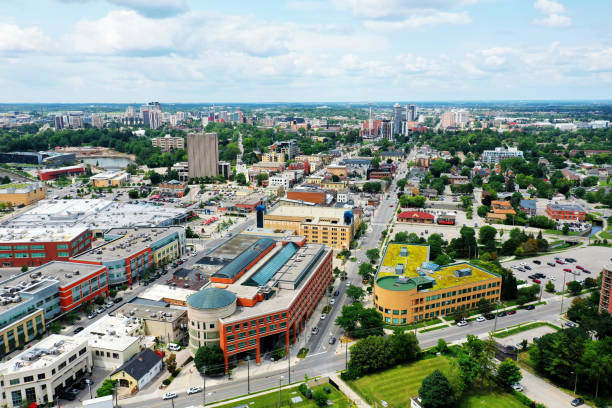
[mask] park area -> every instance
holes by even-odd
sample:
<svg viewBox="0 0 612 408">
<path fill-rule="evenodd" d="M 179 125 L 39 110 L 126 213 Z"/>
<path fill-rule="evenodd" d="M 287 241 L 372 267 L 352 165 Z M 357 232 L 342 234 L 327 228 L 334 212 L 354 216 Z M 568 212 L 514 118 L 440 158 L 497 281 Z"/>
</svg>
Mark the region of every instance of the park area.
<svg viewBox="0 0 612 408">
<path fill-rule="evenodd" d="M 356 380 L 347 382 L 361 397 L 373 407 L 384 407 L 383 401 L 387 402 L 389 408 L 410 407 L 410 398 L 418 395 L 422 380 L 437 369 L 445 373 L 450 369 L 449 357 L 439 356 L 433 358 L 423 359 L 410 364 L 405 364 L 377 373 L 364 376 Z M 499 408 L 526 408 L 513 394 L 501 391 L 497 388 L 491 389 L 485 388 L 481 391 L 477 386 L 466 392 L 458 406 L 464 408 L 494 407 Z"/>
<path fill-rule="evenodd" d="M 267 408 L 278 407 L 279 399 L 279 392 L 277 390 L 272 392 L 233 402 L 223 405 L 217 406 L 217 408 Z M 280 407 L 314 408 L 318 407 L 313 399 L 306 399 L 300 392 L 296 386 L 281 390 L 281 403 Z M 312 387 L 313 393 L 320 389 L 326 388 L 330 391 L 328 394 L 328 400 L 332 402 L 332 407 L 348 408 L 351 406 L 348 397 L 329 384 Z M 302 402 L 295 403 L 290 400 L 296 397 L 300 397 Z"/>
</svg>

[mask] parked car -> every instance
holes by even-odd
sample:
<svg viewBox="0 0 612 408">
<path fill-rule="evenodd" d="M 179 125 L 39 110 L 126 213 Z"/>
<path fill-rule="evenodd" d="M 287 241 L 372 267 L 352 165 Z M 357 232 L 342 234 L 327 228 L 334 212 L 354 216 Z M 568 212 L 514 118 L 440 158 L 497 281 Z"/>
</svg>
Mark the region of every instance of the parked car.
<svg viewBox="0 0 612 408">
<path fill-rule="evenodd" d="M 457 326 L 461 327 L 469 325 L 468 324 L 468 322 L 464 320 L 460 320 L 462 321 L 457 322 Z"/>
<path fill-rule="evenodd" d="M 581 398 L 577 398 L 573 400 L 572 399 L 571 405 L 575 407 L 580 406 L 584 404 L 584 400 Z"/>
<path fill-rule="evenodd" d="M 87 388 L 87 384 L 84 383 L 79 381 L 74 383 L 75 388 L 78 388 L 80 390 L 85 390 L 83 389 Z"/>
<path fill-rule="evenodd" d="M 339 290 L 337 290 L 334 292 L 334 296 L 338 296 L 339 294 Z"/>
<path fill-rule="evenodd" d="M 333 299 L 330 299 L 329 303 L 330 305 L 334 305 L 335 303 L 335 299 L 331 298 Z"/>
<path fill-rule="evenodd" d="M 74 329 L 73 334 L 77 334 L 85 329 L 82 327 L 78 327 Z"/>
<path fill-rule="evenodd" d="M 108 301 L 105 305 L 106 309 L 108 309 L 114 306 L 114 302 L 112 301 Z"/>
<path fill-rule="evenodd" d="M 96 313 L 98 314 L 102 314 L 105 310 L 105 308 L 103 307 L 99 307 L 96 309 Z"/>
<path fill-rule="evenodd" d="M 553 267 L 557 266 L 556 265 L 555 263 L 551 262 L 547 262 L 547 265 Z"/>
<path fill-rule="evenodd" d="M 488 313 L 484 315 L 485 319 L 490 320 L 495 319 L 495 315 L 492 313 Z"/>
<path fill-rule="evenodd" d="M 497 316 L 500 317 L 504 317 L 508 314 L 506 313 L 508 312 L 503 311 L 499 312 Z"/>
<path fill-rule="evenodd" d="M 532 268 L 530 266 L 526 265 L 525 264 L 524 269 L 528 270 L 532 270 Z"/>
<path fill-rule="evenodd" d="M 516 391 L 518 392 L 522 392 L 523 390 L 523 386 L 519 383 L 514 383 L 516 384 L 512 384 L 511 388 Z"/>
<path fill-rule="evenodd" d="M 321 313 L 320 320 L 325 320 L 327 316 L 327 314 L 323 313 L 322 315 Z"/>
<path fill-rule="evenodd" d="M 93 311 L 91 313 L 86 316 L 90 319 L 91 319 L 95 318 L 97 315 L 97 313 Z"/>
<path fill-rule="evenodd" d="M 512 315 L 516 314 L 516 310 L 511 310 L 507 311 L 507 313 L 508 315 Z"/>
<path fill-rule="evenodd" d="M 117 297 L 113 299 L 113 302 L 117 304 L 121 302 L 122 300 L 123 302 L 123 298 L 121 297 Z"/>
<path fill-rule="evenodd" d="M 177 394 L 174 392 L 167 392 L 169 393 L 165 393 L 162 398 L 163 398 L 163 400 L 173 399 L 177 397 Z"/>
<path fill-rule="evenodd" d="M 572 328 L 577 327 L 577 324 L 572 321 L 567 321 L 566 323 L 565 321 L 565 326 Z"/>
<path fill-rule="evenodd" d="M 179 345 L 175 343 L 169 343 L 167 346 L 168 349 L 174 351 L 180 351 L 181 349 L 180 345 Z"/>
<path fill-rule="evenodd" d="M 347 281 L 345 285 L 347 287 L 348 287 L 352 284 L 351 283 Z"/>
<path fill-rule="evenodd" d="M 541 261 L 537 260 L 533 260 L 533 264 L 534 263 L 538 265 L 542 264 L 541 263 Z"/>
<path fill-rule="evenodd" d="M 537 284 L 541 284 L 541 280 L 539 279 L 532 279 L 533 282 Z"/>
<path fill-rule="evenodd" d="M 478 322 L 482 322 L 486 320 L 484 316 L 480 316 L 478 317 L 477 317 L 476 321 Z"/>
<path fill-rule="evenodd" d="M 189 395 L 201 392 L 202 390 L 202 388 L 198 386 L 193 386 L 188 389 L 187 394 Z"/>
<path fill-rule="evenodd" d="M 558 258 L 555 262 L 558 264 L 562 264 L 561 265 L 565 264 L 565 262 L 559 259 Z"/>
<path fill-rule="evenodd" d="M 319 329 L 318 327 L 314 327 L 311 331 L 312 336 L 313 335 L 317 335 L 319 333 Z"/>
<path fill-rule="evenodd" d="M 570 272 L 571 274 L 572 270 L 569 268 L 564 268 L 563 271 L 566 272 Z"/>
<path fill-rule="evenodd" d="M 582 266 L 578 265 L 576 265 L 575 268 L 580 270 L 584 270 L 584 268 Z"/>
<path fill-rule="evenodd" d="M 71 388 L 63 392 L 61 395 L 62 398 L 72 401 L 75 400 L 78 395 L 80 391 L 81 390 L 79 390 L 75 388 Z"/>
<path fill-rule="evenodd" d="M 535 305 L 528 305 L 526 308 L 526 310 L 533 310 L 535 309 Z"/>
<path fill-rule="evenodd" d="M 591 274 L 591 271 L 587 270 L 588 269 L 583 269 L 583 272 L 587 274 Z"/>
</svg>

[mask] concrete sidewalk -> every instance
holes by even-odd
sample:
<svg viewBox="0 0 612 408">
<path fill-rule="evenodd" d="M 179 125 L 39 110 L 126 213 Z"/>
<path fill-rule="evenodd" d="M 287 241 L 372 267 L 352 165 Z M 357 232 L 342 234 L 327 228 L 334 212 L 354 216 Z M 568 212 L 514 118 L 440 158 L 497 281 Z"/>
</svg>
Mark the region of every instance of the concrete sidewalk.
<svg viewBox="0 0 612 408">
<path fill-rule="evenodd" d="M 558 407 L 569 406 L 571 402 L 575 397 L 569 394 L 526 370 L 521 369 L 521 373 L 523 377 L 521 384 L 523 385 L 524 389 L 523 393 L 531 399 L 537 402 L 542 403 L 548 407 Z M 590 407 L 586 403 L 583 407 Z"/>
</svg>

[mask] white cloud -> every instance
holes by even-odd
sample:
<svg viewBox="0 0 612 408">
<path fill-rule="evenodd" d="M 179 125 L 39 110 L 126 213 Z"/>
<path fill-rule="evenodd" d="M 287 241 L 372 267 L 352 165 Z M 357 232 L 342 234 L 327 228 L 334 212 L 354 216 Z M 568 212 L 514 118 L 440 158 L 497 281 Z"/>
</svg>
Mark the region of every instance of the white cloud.
<svg viewBox="0 0 612 408">
<path fill-rule="evenodd" d="M 553 0 L 536 0 L 534 7 L 541 13 L 545 15 L 543 18 L 533 20 L 535 24 L 550 27 L 569 27 L 572 23 L 571 18 L 565 15 L 566 11 L 564 6 L 558 2 Z"/>
<path fill-rule="evenodd" d="M 49 44 L 49 38 L 37 27 L 30 27 L 22 28 L 15 24 L 4 24 L 0 23 L 0 52 L 4 51 L 9 52 L 30 52 L 43 50 Z"/>
<path fill-rule="evenodd" d="M 103 0 L 109 3 L 124 8 L 134 10 L 145 16 L 155 18 L 160 18 L 180 14 L 188 10 L 188 5 L 186 0 Z M 70 3 L 80 3 L 91 1 L 100 1 L 98 0 L 60 0 L 61 2 Z"/>
<path fill-rule="evenodd" d="M 366 27 L 377 30 L 404 30 L 446 24 L 454 24 L 459 25 L 468 24 L 472 21 L 470 16 L 466 12 L 457 13 L 433 11 L 428 12 L 422 11 L 408 16 L 404 19 L 400 21 L 370 20 L 365 22 Z"/>
</svg>

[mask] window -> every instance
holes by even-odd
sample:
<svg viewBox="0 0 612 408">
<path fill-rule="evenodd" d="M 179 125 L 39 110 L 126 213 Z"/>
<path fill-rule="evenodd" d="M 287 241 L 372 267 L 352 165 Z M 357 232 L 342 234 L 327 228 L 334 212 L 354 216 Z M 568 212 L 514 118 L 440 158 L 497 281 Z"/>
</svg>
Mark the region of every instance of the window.
<svg viewBox="0 0 612 408">
<path fill-rule="evenodd" d="M 20 383 L 20 380 L 17 378 L 13 379 L 9 379 L 11 380 L 9 381 L 10 385 L 16 385 Z"/>
<path fill-rule="evenodd" d="M 270 324 L 270 329 L 271 331 L 276 330 L 276 326 L 277 325 L 273 324 L 271 326 Z"/>
<path fill-rule="evenodd" d="M 255 336 L 256 334 L 256 330 L 250 330 L 249 332 L 249 336 Z"/>
<path fill-rule="evenodd" d="M 44 245 L 31 245 L 30 248 L 32 250 L 43 250 L 45 249 Z"/>
<path fill-rule="evenodd" d="M 45 373 L 41 373 L 43 374 L 38 374 L 37 377 L 38 381 L 39 380 L 45 379 Z"/>
<path fill-rule="evenodd" d="M 69 249 L 67 244 L 58 244 L 57 247 L 58 251 L 60 249 Z"/>
<path fill-rule="evenodd" d="M 285 322 L 281 322 L 279 326 L 280 326 L 281 329 L 286 328 L 286 324 Z"/>
<path fill-rule="evenodd" d="M 86 353 L 86 348 L 84 348 L 79 351 L 79 355 L 82 355 Z"/>
<path fill-rule="evenodd" d="M 226 332 L 229 333 L 233 332 L 232 331 L 232 327 L 231 326 L 227 326 L 226 328 Z"/>
<path fill-rule="evenodd" d="M 20 390 L 18 391 L 12 391 L 11 394 L 12 399 L 14 407 L 15 406 L 20 406 L 22 401 L 21 391 Z"/>
<path fill-rule="evenodd" d="M 233 341 L 235 338 L 235 336 L 233 335 L 228 335 L 227 337 L 227 341 Z"/>
<path fill-rule="evenodd" d="M 260 333 L 266 333 L 266 327 L 260 327 L 259 332 Z"/>
<path fill-rule="evenodd" d="M 240 342 L 239 344 L 238 342 L 238 347 L 239 349 L 242 348 L 246 347 L 246 343 L 244 342 Z"/>
<path fill-rule="evenodd" d="M 32 376 L 27 376 L 23 378 L 24 383 L 30 382 L 34 381 L 34 377 Z"/>
<path fill-rule="evenodd" d="M 29 388 L 28 388 L 25 390 L 26 400 L 30 402 L 34 402 L 36 401 L 36 397 L 35 388 L 33 387 Z"/>
<path fill-rule="evenodd" d="M 15 250 L 28 250 L 28 246 L 26 245 L 16 245 L 12 248 Z"/>
<path fill-rule="evenodd" d="M 238 338 L 241 339 L 245 338 L 246 337 L 246 333 L 245 332 L 242 332 L 238 333 Z"/>
<path fill-rule="evenodd" d="M 117 353 L 113 353 L 113 357 L 114 359 L 118 359 L 119 358 L 119 354 Z"/>
<path fill-rule="evenodd" d="M 58 367 L 59 371 L 60 370 L 66 367 L 67 363 L 65 361 L 61 363 Z"/>
<path fill-rule="evenodd" d="M 272 320 L 272 316 L 267 316 L 266 320 L 268 321 L 266 322 L 271 322 Z"/>
<path fill-rule="evenodd" d="M 3 245 L 5 246 L 0 245 L 0 250 L 4 251 L 5 250 L 11 250 L 11 246 L 9 246 Z"/>
<path fill-rule="evenodd" d="M 46 257 L 46 253 L 32 253 L 31 256 L 33 258 L 44 258 Z"/>
<path fill-rule="evenodd" d="M 214 329 L 215 328 L 215 324 L 214 323 L 210 323 L 209 325 L 209 329 Z"/>
<path fill-rule="evenodd" d="M 253 339 L 249 340 L 249 346 L 251 346 L 256 345 L 256 341 L 257 343 L 256 339 Z"/>
<path fill-rule="evenodd" d="M 234 351 L 235 350 L 235 346 L 233 345 L 229 345 L 227 348 L 228 352 Z"/>
<path fill-rule="evenodd" d="M 247 329 L 249 325 L 248 322 L 244 322 L 243 325 L 243 329 Z"/>
<path fill-rule="evenodd" d="M 15 256 L 15 258 L 27 258 L 29 257 L 28 253 L 16 253 Z"/>
</svg>

